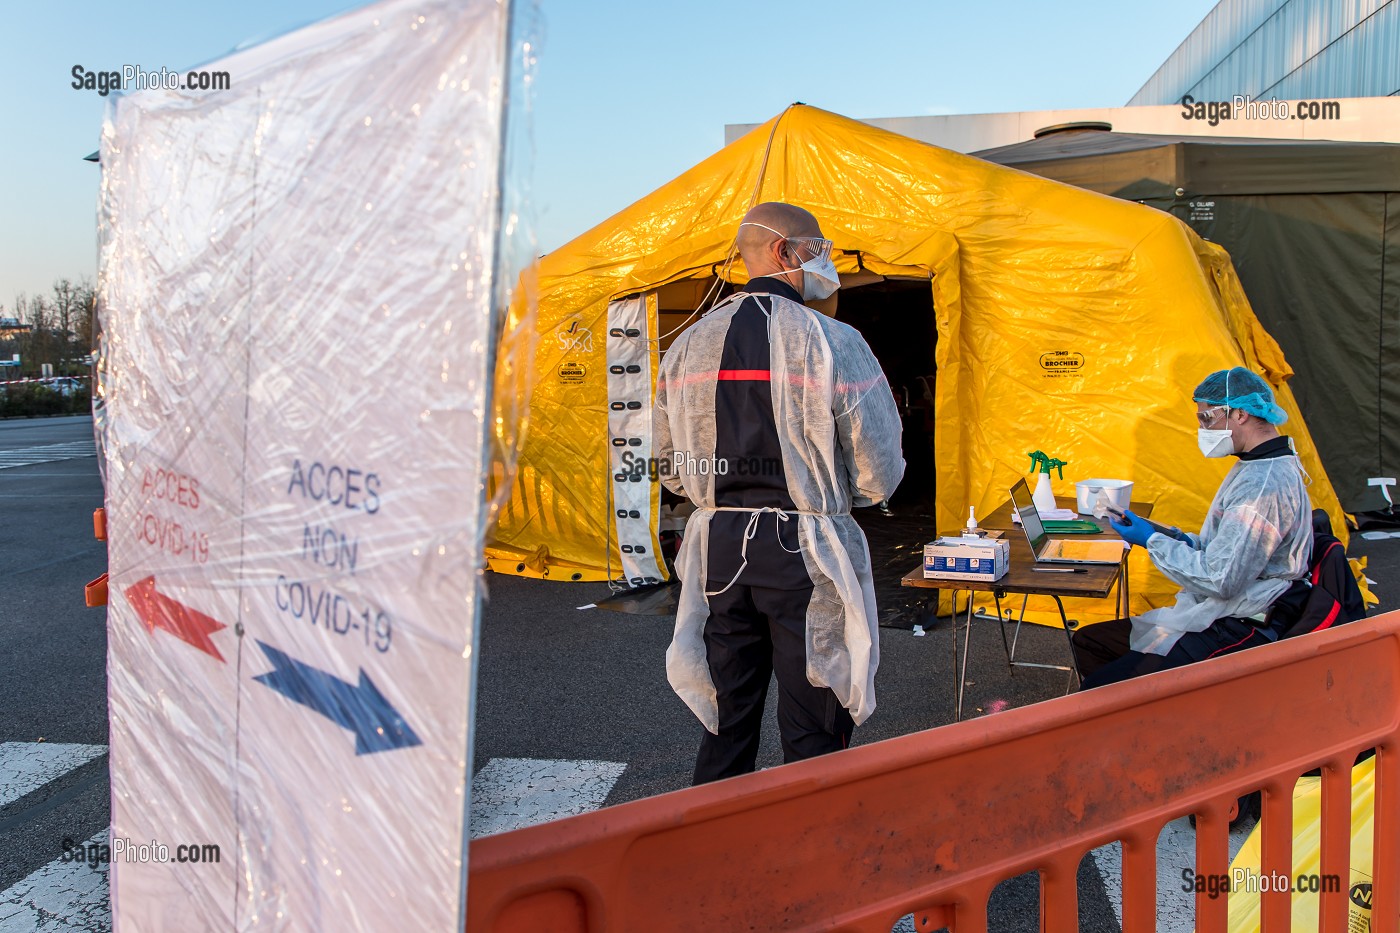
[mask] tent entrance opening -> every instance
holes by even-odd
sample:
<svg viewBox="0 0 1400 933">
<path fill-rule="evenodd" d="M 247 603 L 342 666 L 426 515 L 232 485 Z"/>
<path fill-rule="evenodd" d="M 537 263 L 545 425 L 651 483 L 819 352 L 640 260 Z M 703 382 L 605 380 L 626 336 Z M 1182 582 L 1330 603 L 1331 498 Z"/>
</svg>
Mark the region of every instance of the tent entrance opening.
<svg viewBox="0 0 1400 933">
<path fill-rule="evenodd" d="M 935 350 L 937 338 L 931 281 L 926 278 L 887 278 L 868 284 L 840 288 L 836 318 L 860 331 L 885 372 L 901 414 L 903 426 L 903 453 L 906 463 L 905 477 L 890 501 L 891 505 L 932 514 L 935 488 L 934 421 Z"/>
<path fill-rule="evenodd" d="M 882 277 L 859 272 L 843 279 L 861 284 L 844 284 L 835 297 L 836 318 L 860 331 L 885 372 L 901 414 L 903 426 L 903 453 L 906 463 L 905 478 L 891 500 L 891 505 L 931 515 L 934 504 L 934 402 L 936 330 L 931 281 L 926 277 Z M 695 310 L 709 297 L 714 304 L 731 294 L 735 287 L 712 277 L 671 283 L 658 289 L 658 333 L 660 350 L 663 356 L 680 332 L 700 318 Z M 676 500 L 666 491 L 663 502 Z M 816 304 L 829 306 L 831 299 Z"/>
</svg>

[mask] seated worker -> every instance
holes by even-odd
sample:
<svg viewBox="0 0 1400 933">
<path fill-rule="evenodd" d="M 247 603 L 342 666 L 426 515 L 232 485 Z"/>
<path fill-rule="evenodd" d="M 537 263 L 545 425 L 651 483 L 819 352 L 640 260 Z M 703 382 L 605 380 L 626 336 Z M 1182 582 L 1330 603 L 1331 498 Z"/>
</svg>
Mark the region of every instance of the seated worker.
<svg viewBox="0 0 1400 933">
<path fill-rule="evenodd" d="M 1265 612 L 1288 587 L 1307 572 L 1312 540 L 1311 506 L 1306 488 L 1308 479 L 1288 438 L 1275 428 L 1287 419 L 1266 382 L 1245 367 L 1211 373 L 1196 389 L 1199 448 L 1206 457 L 1238 456 L 1215 496 L 1199 534 L 1175 537 L 1162 533 L 1130 511 L 1113 527 L 1128 543 L 1146 548 L 1157 569 L 1182 587 L 1174 605 L 1154 609 L 1136 617 L 1086 626 L 1072 635 L 1075 656 L 1085 690 L 1274 641 L 1277 635 L 1262 625 Z"/>
</svg>

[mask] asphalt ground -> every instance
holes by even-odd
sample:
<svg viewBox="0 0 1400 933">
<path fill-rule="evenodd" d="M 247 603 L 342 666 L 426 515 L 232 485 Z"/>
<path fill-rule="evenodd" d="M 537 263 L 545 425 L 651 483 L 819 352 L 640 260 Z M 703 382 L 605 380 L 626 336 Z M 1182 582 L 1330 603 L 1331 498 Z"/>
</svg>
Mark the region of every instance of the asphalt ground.
<svg viewBox="0 0 1400 933">
<path fill-rule="evenodd" d="M 557 583 L 488 574 L 478 695 L 475 766 L 503 757 L 616 761 L 628 764 L 605 803 L 611 805 L 688 786 L 701 728 L 666 683 L 663 662 L 674 619 L 575 608 L 609 596 L 607 585 Z M 95 458 L 89 457 L 0 470 L 0 742 L 107 744 L 104 612 L 83 606 L 82 586 L 106 569 L 105 548 L 91 537 L 91 513 L 102 497 Z M 877 680 L 879 709 L 854 735 L 857 746 L 949 723 L 955 686 L 948 621 L 920 616 L 918 604 L 882 595 L 881 664 Z M 0 891 L 59 856 L 63 838 L 86 840 L 109 822 L 107 759 L 104 755 L 0 808 Z M 1010 676 L 992 623 L 974 625 L 965 716 L 990 715 L 993 708 L 1018 706 L 1059 696 L 1065 689 L 1064 674 L 1023 669 Z M 0 421 L 0 452 L 90 438 L 90 418 Z M 1032 875 L 1003 882 L 993 896 L 991 928 L 1002 930 L 1036 929 L 1037 881 Z M 1400 593 L 1400 539 L 1368 542 L 1354 536 L 1350 553 L 1369 557 L 1368 571 L 1388 609 Z M 1086 860 L 1080 874 L 1082 930 L 1118 930 L 1097 870 Z M 1061 631 L 1029 625 L 1022 631 L 1020 651 L 1025 659 L 1062 664 L 1066 649 Z M 759 766 L 774 767 L 781 761 L 771 696 Z M 916 622 L 929 628 L 921 638 L 910 629 Z"/>
<path fill-rule="evenodd" d="M 108 745 L 105 611 L 85 607 L 83 585 L 106 570 L 106 546 L 93 538 L 92 511 L 102 505 L 102 489 L 94 457 L 0 469 L 0 742 L 40 742 Z M 62 839 L 85 840 L 109 823 L 107 760 L 105 754 L 0 809 L 0 891 L 62 854 Z M 90 416 L 0 421 L 0 452 L 92 438 Z"/>
<path fill-rule="evenodd" d="M 590 759 L 628 763 L 606 802 L 611 805 L 688 787 L 703 728 L 667 684 L 664 659 L 675 618 L 576 608 L 611 595 L 606 584 L 555 583 L 493 574 L 488 577 L 490 599 L 484 618 L 477 713 L 476 766 L 494 757 Z M 855 734 L 854 744 L 863 745 L 950 723 L 955 692 L 949 620 L 923 618 L 935 627 L 921 638 L 905 628 L 881 628 L 881 659 L 876 688 L 879 709 Z M 1013 708 L 1064 694 L 1067 681 L 1064 673 L 1022 669 L 1010 676 L 999 637 L 988 623 L 975 623 L 965 707 L 968 715 L 981 715 L 995 700 Z M 1038 930 L 1038 878 L 1028 875 L 1003 883 L 994 894 L 989 914 L 991 929 Z M 1080 872 L 1081 930 L 1119 930 L 1096 867 L 1086 860 Z M 1063 664 L 1067 647 L 1061 630 L 1029 625 L 1023 628 L 1017 659 Z M 774 767 L 783 763 L 776 722 L 776 688 L 770 691 L 757 767 Z M 911 798 L 910 806 L 937 805 L 937 789 L 931 787 L 926 798 Z"/>
<path fill-rule="evenodd" d="M 490 757 L 592 758 L 629 762 L 628 771 L 615 785 L 608 801 L 613 804 L 687 787 L 702 728 L 666 683 L 664 659 L 675 617 L 577 608 L 611 596 L 607 584 L 549 582 L 488 573 L 478 697 L 476 760 L 479 767 Z M 855 734 L 855 746 L 951 723 L 955 688 L 949 617 L 929 617 L 912 597 L 888 616 L 882 604 L 881 660 L 876 682 L 878 710 Z M 1001 641 L 991 620 L 974 620 L 963 718 L 970 718 L 1063 695 L 1068 682 L 1064 673 L 1033 669 L 1008 670 Z M 1349 554 L 1368 557 L 1367 571 L 1383 599 L 1394 605 L 1400 590 L 1400 539 L 1367 542 L 1354 534 Z M 1062 630 L 1030 624 L 1021 627 L 1017 660 L 1064 665 L 1068 650 Z M 758 767 L 781 765 L 775 715 L 776 696 L 770 694 Z M 923 637 L 911 630 L 916 623 L 926 627 Z M 1065 601 L 1071 618 L 1076 604 Z"/>
</svg>

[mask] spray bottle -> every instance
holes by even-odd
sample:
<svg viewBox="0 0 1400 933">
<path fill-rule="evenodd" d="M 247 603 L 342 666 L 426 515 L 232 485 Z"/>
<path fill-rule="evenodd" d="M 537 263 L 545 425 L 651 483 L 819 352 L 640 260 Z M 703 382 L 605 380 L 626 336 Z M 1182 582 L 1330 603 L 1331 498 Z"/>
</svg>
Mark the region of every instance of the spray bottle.
<svg viewBox="0 0 1400 933">
<path fill-rule="evenodd" d="M 1027 453 L 1031 460 L 1031 472 L 1038 472 L 1038 478 L 1033 493 L 1033 502 L 1038 512 L 1043 513 L 1055 511 L 1057 507 L 1051 486 L 1050 469 L 1059 470 L 1060 479 L 1063 480 L 1063 467 L 1068 462 L 1050 457 L 1040 450 Z"/>
</svg>

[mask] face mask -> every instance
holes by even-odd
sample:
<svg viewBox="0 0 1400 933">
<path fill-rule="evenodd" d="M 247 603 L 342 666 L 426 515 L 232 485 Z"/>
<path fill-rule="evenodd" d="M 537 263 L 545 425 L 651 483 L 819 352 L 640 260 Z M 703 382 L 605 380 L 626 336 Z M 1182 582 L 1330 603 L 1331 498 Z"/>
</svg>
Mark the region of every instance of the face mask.
<svg viewBox="0 0 1400 933">
<path fill-rule="evenodd" d="M 840 288 L 839 276 L 829 254 L 802 262 L 795 268 L 784 268 L 768 274 L 776 276 L 796 271 L 802 271 L 802 282 L 801 293 L 804 301 L 819 300 L 828 297 Z M 740 226 L 757 226 L 769 231 L 786 240 L 799 239 L 809 239 L 804 237 L 790 237 L 764 224 L 753 222 L 743 222 Z"/>
<path fill-rule="evenodd" d="M 1202 454 L 1208 458 L 1218 458 L 1228 456 L 1234 452 L 1233 437 L 1231 429 L 1214 430 L 1202 428 L 1198 430 L 1198 446 Z"/>
<path fill-rule="evenodd" d="M 1220 458 L 1234 454 L 1234 448 L 1232 430 L 1227 427 L 1223 429 L 1214 430 L 1205 428 L 1198 428 L 1198 447 L 1205 458 Z M 1227 371 L 1225 383 L 1225 399 L 1227 403 L 1224 412 L 1228 424 L 1229 375 Z"/>
<path fill-rule="evenodd" d="M 840 285 L 839 276 L 829 256 L 802 263 L 800 267 L 803 274 L 802 296 L 804 301 L 825 299 L 837 291 Z"/>
</svg>

